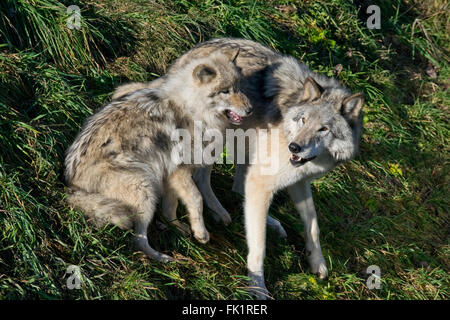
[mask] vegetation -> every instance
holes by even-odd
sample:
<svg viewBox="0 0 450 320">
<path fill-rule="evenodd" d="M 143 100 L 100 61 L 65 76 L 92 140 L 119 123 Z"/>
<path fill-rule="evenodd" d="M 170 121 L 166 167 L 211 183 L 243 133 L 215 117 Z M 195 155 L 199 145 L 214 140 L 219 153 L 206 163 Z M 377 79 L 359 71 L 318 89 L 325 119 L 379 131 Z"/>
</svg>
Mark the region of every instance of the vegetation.
<svg viewBox="0 0 450 320">
<path fill-rule="evenodd" d="M 129 234 L 111 227 L 98 230 L 87 224 L 82 213 L 65 205 L 63 170 L 64 152 L 87 117 L 109 100 L 114 87 L 128 81 L 147 81 L 163 74 L 172 60 L 198 42 L 214 37 L 232 36 L 253 39 L 308 63 L 315 71 L 338 78 L 355 92 L 362 91 L 366 97 L 363 140 L 359 156 L 316 182 L 313 190 L 321 228 L 321 241 L 330 272 L 328 281 L 319 281 L 309 272 L 305 257 L 302 222 L 285 193 L 277 195 L 269 213 L 282 222 L 288 233 L 288 241 L 282 241 L 269 231 L 266 264 L 266 284 L 276 299 L 448 299 L 450 295 L 449 272 L 449 131 L 450 73 L 449 62 L 450 6 L 446 0 L 424 0 L 372 1 L 381 7 L 381 29 L 368 29 L 366 9 L 371 1 L 300 1 L 278 0 L 261 2 L 248 0 L 166 1 L 129 0 L 125 1 L 101 0 L 2 0 L 0 7 L 0 299 L 246 299 L 246 245 L 240 196 L 231 192 L 233 166 L 215 166 L 212 182 L 219 198 L 232 215 L 233 223 L 230 227 L 216 224 L 206 211 L 207 227 L 211 233 L 211 243 L 202 245 L 172 229 L 160 230 L 153 224 L 149 233 L 151 245 L 163 252 L 186 258 L 183 262 L 164 264 L 151 261 L 133 250 Z M 69 265 L 80 266 L 83 281 L 81 289 L 68 290 L 66 270 Z M 366 268 L 376 264 L 381 268 L 382 286 L 381 290 L 368 290 Z M 68 5 L 78 5 L 81 9 L 81 29 L 68 29 Z"/>
</svg>

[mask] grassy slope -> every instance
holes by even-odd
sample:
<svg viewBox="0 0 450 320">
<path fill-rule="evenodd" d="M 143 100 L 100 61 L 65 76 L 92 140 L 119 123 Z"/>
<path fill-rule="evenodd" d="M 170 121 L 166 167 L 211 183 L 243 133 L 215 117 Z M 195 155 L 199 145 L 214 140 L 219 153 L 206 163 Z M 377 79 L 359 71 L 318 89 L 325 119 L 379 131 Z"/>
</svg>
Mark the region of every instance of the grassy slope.
<svg viewBox="0 0 450 320">
<path fill-rule="evenodd" d="M 319 215 L 323 248 L 331 273 L 329 281 L 319 282 L 309 273 L 305 257 L 301 222 L 286 194 L 280 192 L 271 208 L 271 214 L 281 220 L 289 235 L 285 243 L 269 232 L 266 265 L 267 286 L 277 299 L 449 299 L 448 137 L 449 77 L 449 5 L 444 1 L 378 1 L 382 9 L 382 30 L 367 30 L 363 10 L 357 15 L 358 5 L 369 1 L 274 1 L 262 4 L 251 1 L 124 1 L 119 4 L 113 0 L 82 1 L 82 30 L 68 30 L 63 8 L 78 1 L 35 0 L 31 1 L 7 0 L 0 5 L 0 298 L 17 298 L 222 299 L 245 298 L 245 259 L 246 251 L 240 196 L 230 193 L 233 167 L 215 167 L 212 185 L 235 221 L 228 229 L 207 218 L 207 226 L 212 234 L 211 243 L 204 245 L 183 237 L 174 230 L 158 231 L 153 224 L 150 233 L 152 246 L 162 251 L 186 257 L 186 262 L 163 265 L 146 259 L 132 249 L 129 235 L 112 228 L 96 230 L 87 225 L 81 213 L 69 209 L 64 203 L 64 186 L 61 176 L 64 152 L 86 117 L 108 100 L 114 86 L 130 80 L 149 80 L 162 73 L 170 62 L 196 42 L 216 36 L 233 36 L 250 38 L 297 57 L 319 72 L 335 76 L 354 90 L 364 92 L 367 98 L 364 133 L 360 156 L 314 183 L 315 204 Z M 67 290 L 64 276 L 67 265 L 80 265 L 84 281 L 81 290 Z M 373 263 L 381 267 L 382 290 L 367 290 L 365 269 Z M 438 78 L 430 78 L 434 69 Z"/>
</svg>

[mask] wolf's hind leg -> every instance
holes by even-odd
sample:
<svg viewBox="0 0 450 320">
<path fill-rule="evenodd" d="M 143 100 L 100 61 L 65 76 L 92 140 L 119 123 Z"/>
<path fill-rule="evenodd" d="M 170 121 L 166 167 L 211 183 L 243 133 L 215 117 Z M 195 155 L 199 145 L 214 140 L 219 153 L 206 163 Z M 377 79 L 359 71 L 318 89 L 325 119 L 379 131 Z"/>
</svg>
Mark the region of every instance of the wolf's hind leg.
<svg viewBox="0 0 450 320">
<path fill-rule="evenodd" d="M 319 237 L 319 230 L 318 221 L 314 205 L 310 183 L 309 181 L 300 181 L 288 188 L 288 191 L 294 203 L 297 210 L 300 214 L 305 225 L 306 237 L 306 247 L 309 263 L 313 273 L 317 274 L 321 280 L 328 276 L 328 270 L 321 249 Z"/>
<path fill-rule="evenodd" d="M 212 215 L 215 221 L 222 221 L 225 225 L 229 225 L 232 222 L 231 217 L 227 211 L 221 204 L 215 195 L 210 184 L 212 165 L 197 169 L 193 177 L 196 184 L 204 200 L 206 205 L 212 210 Z"/>
<path fill-rule="evenodd" d="M 150 258 L 162 262 L 174 261 L 174 259 L 167 255 L 161 253 L 152 248 L 149 244 L 147 236 L 148 227 L 152 221 L 158 199 L 159 191 L 162 184 L 162 179 L 157 179 L 154 177 L 149 177 L 147 172 L 139 170 L 132 171 L 128 170 L 124 172 L 118 171 L 109 174 L 108 179 L 105 183 L 106 191 L 109 197 L 118 198 L 134 208 L 137 213 L 133 216 L 134 220 L 134 240 L 136 248 L 144 253 Z"/>
<path fill-rule="evenodd" d="M 138 214 L 135 224 L 135 232 L 134 239 L 136 248 L 141 251 L 145 253 L 149 258 L 154 259 L 161 262 L 165 262 L 174 261 L 174 258 L 159 252 L 154 249 L 150 246 L 148 241 L 147 232 L 148 226 L 152 220 L 151 217 L 145 214 Z"/>
<path fill-rule="evenodd" d="M 171 188 L 169 183 L 165 183 L 165 190 L 162 199 L 162 205 L 163 215 L 169 223 L 175 226 L 183 235 L 187 236 L 191 234 L 190 227 L 186 224 L 181 222 L 177 217 L 176 211 L 178 206 L 178 200 L 177 196 L 176 191 Z"/>
<path fill-rule="evenodd" d="M 134 238 L 136 248 L 141 251 L 145 253 L 149 258 L 154 259 L 161 262 L 165 262 L 174 261 L 172 257 L 159 252 L 152 248 L 149 244 L 147 235 L 148 227 L 152 220 L 154 213 L 156 201 L 152 201 L 151 196 L 150 199 L 140 206 L 140 212 L 136 215 L 135 219 Z"/>
<path fill-rule="evenodd" d="M 168 179 L 168 183 L 185 205 L 188 211 L 190 224 L 195 238 L 201 243 L 207 243 L 209 240 L 209 234 L 204 224 L 203 215 L 203 205 L 202 196 L 192 178 L 192 173 L 190 169 L 184 167 L 180 167 L 172 173 Z"/>
</svg>

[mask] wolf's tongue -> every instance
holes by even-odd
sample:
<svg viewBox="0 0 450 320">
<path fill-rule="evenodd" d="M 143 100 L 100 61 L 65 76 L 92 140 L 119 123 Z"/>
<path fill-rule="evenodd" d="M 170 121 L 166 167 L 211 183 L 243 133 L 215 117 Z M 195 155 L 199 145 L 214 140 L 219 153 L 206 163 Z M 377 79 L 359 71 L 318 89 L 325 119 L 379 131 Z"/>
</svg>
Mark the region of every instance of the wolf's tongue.
<svg viewBox="0 0 450 320">
<path fill-rule="evenodd" d="M 242 120 L 242 119 L 239 115 L 234 112 L 230 110 L 228 110 L 227 113 L 229 117 L 230 118 L 234 121 L 237 122 L 241 122 Z"/>
</svg>

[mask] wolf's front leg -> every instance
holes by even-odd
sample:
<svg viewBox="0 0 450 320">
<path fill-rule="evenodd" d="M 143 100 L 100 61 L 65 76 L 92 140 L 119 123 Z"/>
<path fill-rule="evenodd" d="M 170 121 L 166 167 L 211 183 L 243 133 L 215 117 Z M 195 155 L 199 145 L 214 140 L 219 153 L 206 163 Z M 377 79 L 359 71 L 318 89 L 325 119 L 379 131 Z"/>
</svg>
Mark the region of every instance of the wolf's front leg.
<svg viewBox="0 0 450 320">
<path fill-rule="evenodd" d="M 245 204 L 244 208 L 245 214 L 245 222 L 248 250 L 247 264 L 249 275 L 252 280 L 251 285 L 251 292 L 255 295 L 257 299 L 266 299 L 270 297 L 264 281 L 264 272 L 263 268 L 265 253 L 266 229 L 266 222 L 268 209 L 272 198 L 272 190 L 269 190 L 265 187 L 264 178 L 255 174 L 253 175 L 250 167 L 250 171 L 247 176 L 245 186 Z"/>
<path fill-rule="evenodd" d="M 169 176 L 168 181 L 170 186 L 184 203 L 188 211 L 192 231 L 196 239 L 202 243 L 207 243 L 209 240 L 209 234 L 204 224 L 203 215 L 203 203 L 201 194 L 193 180 L 191 170 L 185 167 L 180 167 Z"/>
<path fill-rule="evenodd" d="M 175 226 L 183 235 L 187 236 L 191 234 L 190 229 L 188 225 L 178 220 L 177 215 L 178 200 L 177 195 L 177 191 L 172 188 L 170 183 L 166 181 L 164 188 L 164 193 L 162 197 L 162 207 L 163 215 L 167 221 L 169 223 Z"/>
<path fill-rule="evenodd" d="M 313 273 L 317 274 L 321 280 L 328 276 L 328 270 L 326 266 L 325 260 L 322 254 L 319 236 L 320 231 L 319 230 L 318 221 L 312 195 L 310 183 L 309 181 L 300 181 L 288 188 L 288 191 L 294 203 L 297 210 L 300 214 L 305 225 L 306 239 L 306 247 L 309 263 Z"/>
<path fill-rule="evenodd" d="M 222 221 L 225 225 L 229 225 L 232 221 L 231 217 L 227 211 L 223 207 L 219 201 L 216 197 L 213 191 L 210 183 L 211 175 L 212 165 L 208 166 L 197 169 L 193 177 L 196 184 L 207 206 L 212 210 L 213 214 L 213 218 L 217 221 Z"/>
<path fill-rule="evenodd" d="M 233 191 L 240 194 L 244 197 L 245 189 L 245 177 L 247 169 L 247 165 L 241 164 L 236 164 L 236 167 L 232 190 Z M 267 226 L 276 232 L 280 238 L 284 239 L 287 238 L 287 234 L 279 221 L 273 218 L 269 215 L 267 215 Z"/>
<path fill-rule="evenodd" d="M 245 177 L 247 169 L 247 165 L 243 164 L 236 164 L 235 169 L 235 173 L 233 181 L 232 191 L 233 191 L 240 194 L 240 195 L 244 196 L 245 190 Z"/>
</svg>

